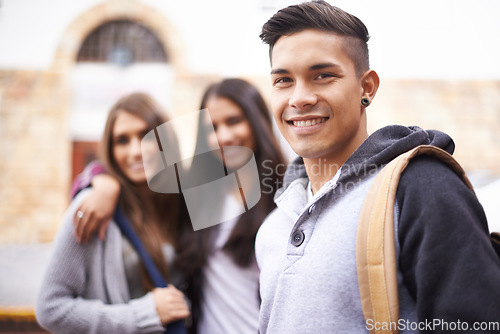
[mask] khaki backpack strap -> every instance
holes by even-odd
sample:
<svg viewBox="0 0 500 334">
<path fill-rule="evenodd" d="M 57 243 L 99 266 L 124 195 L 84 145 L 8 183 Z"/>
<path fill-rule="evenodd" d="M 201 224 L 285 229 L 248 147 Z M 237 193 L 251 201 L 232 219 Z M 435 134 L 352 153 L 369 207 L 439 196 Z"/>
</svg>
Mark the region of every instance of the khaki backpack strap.
<svg viewBox="0 0 500 334">
<path fill-rule="evenodd" d="M 397 157 L 381 170 L 372 183 L 364 202 L 359 221 L 357 233 L 357 248 L 356 252 L 358 281 L 363 312 L 367 323 L 367 328 L 373 328 L 370 333 L 398 333 L 397 324 L 399 318 L 399 312 L 397 278 L 397 269 L 395 251 L 394 226 L 394 208 L 396 193 L 400 176 L 412 158 L 423 154 L 432 156 L 444 162 L 461 177 L 471 190 L 472 186 L 458 162 L 447 152 L 434 146 L 421 145 Z M 375 330 L 384 327 L 389 330 Z"/>
</svg>

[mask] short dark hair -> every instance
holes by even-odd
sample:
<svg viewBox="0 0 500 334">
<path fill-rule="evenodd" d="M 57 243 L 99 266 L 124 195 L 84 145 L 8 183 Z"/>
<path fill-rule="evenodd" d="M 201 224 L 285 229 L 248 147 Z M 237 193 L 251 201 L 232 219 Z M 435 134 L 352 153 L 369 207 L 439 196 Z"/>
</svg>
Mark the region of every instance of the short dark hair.
<svg viewBox="0 0 500 334">
<path fill-rule="evenodd" d="M 338 35 L 346 37 L 344 44 L 346 52 L 353 61 L 358 75 L 369 69 L 369 60 L 367 43 L 369 39 L 368 30 L 362 21 L 355 16 L 346 12 L 339 8 L 331 5 L 322 0 L 315 0 L 296 5 L 289 6 L 280 10 L 263 25 L 260 37 L 264 43 L 269 44 L 269 56 L 271 58 L 274 45 L 280 37 L 290 35 L 305 30 L 310 29 L 334 33 Z"/>
</svg>

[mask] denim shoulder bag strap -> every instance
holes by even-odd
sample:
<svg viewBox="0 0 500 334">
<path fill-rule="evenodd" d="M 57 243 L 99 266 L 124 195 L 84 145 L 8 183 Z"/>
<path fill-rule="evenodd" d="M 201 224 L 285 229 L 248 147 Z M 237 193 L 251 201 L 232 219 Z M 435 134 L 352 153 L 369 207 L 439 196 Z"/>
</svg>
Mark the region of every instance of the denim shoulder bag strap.
<svg viewBox="0 0 500 334">
<path fill-rule="evenodd" d="M 122 211 L 117 207 L 114 215 L 114 219 L 122 233 L 129 241 L 137 252 L 141 259 L 153 283 L 157 287 L 167 287 L 168 283 L 161 274 L 138 236 L 133 229 L 132 225 Z M 187 333 L 184 321 L 180 320 L 166 325 L 166 331 L 170 334 L 183 334 Z"/>
</svg>

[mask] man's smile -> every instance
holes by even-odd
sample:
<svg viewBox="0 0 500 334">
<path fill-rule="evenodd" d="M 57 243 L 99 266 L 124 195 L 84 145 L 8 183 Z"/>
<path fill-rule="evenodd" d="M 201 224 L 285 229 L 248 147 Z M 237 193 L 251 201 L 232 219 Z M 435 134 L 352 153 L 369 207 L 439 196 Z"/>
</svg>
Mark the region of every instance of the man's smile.
<svg viewBox="0 0 500 334">
<path fill-rule="evenodd" d="M 288 121 L 288 124 L 290 124 L 296 127 L 307 127 L 314 126 L 314 125 L 322 123 L 328 120 L 328 117 L 315 117 L 313 118 L 308 118 L 292 120 Z"/>
</svg>

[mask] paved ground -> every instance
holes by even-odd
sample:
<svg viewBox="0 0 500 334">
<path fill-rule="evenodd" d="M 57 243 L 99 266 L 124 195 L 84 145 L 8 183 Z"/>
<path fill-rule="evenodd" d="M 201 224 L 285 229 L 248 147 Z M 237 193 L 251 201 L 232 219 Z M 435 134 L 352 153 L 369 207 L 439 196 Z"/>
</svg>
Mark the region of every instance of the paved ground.
<svg viewBox="0 0 500 334">
<path fill-rule="evenodd" d="M 0 308 L 11 307 L 33 307 L 45 268 L 45 266 L 49 258 L 51 249 L 51 244 L 41 244 L 21 245 L 18 244 L 14 245 L 0 245 Z"/>
</svg>

